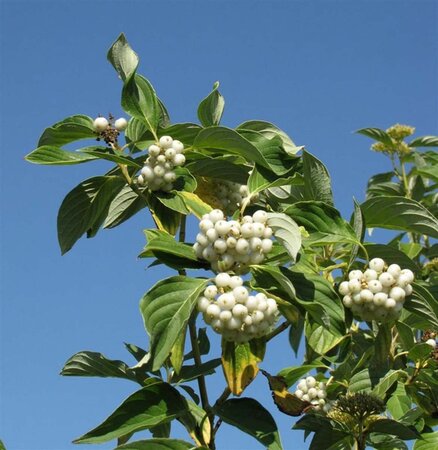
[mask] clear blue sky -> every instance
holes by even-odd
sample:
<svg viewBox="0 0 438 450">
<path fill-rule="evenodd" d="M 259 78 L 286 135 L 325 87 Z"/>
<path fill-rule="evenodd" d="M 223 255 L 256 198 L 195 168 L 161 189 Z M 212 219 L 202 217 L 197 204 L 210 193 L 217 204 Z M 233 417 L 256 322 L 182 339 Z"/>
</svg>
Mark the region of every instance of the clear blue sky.
<svg viewBox="0 0 438 450">
<path fill-rule="evenodd" d="M 141 58 L 140 72 L 149 78 L 170 111 L 173 122 L 196 120 L 196 106 L 218 79 L 226 102 L 225 125 L 234 126 L 248 119 L 267 119 L 287 131 L 298 145 L 303 145 L 325 162 L 333 178 L 337 207 L 349 217 L 353 196 L 362 201 L 368 176 L 389 169 L 384 157 L 369 151 L 369 140 L 351 132 L 365 126 L 387 127 L 397 122 L 415 125 L 419 134 L 436 134 L 438 113 L 438 18 L 436 1 L 136 1 L 1 1 L 1 7 L 1 321 L 1 410 L 0 435 L 9 450 L 72 450 L 71 440 L 98 424 L 137 386 L 121 380 L 73 378 L 62 378 L 58 374 L 66 359 L 76 352 L 87 349 L 101 352 L 111 358 L 133 362 L 122 346 L 124 341 L 148 347 L 137 301 L 151 285 L 165 274 L 157 268 L 145 271 L 146 261 L 135 259 L 144 244 L 142 229 L 152 226 L 146 213 L 113 231 L 104 231 L 92 240 L 81 240 L 71 252 L 61 258 L 56 237 L 56 211 L 67 192 L 83 179 L 102 172 L 108 167 L 102 163 L 63 168 L 35 166 L 24 162 L 23 156 L 33 149 L 43 128 L 71 114 L 120 114 L 120 82 L 106 59 L 106 51 L 122 30 Z M 248 390 L 248 395 L 257 397 L 278 419 L 285 450 L 306 449 L 302 433 L 289 431 L 294 419 L 279 414 L 272 403 L 264 380 L 260 376 Z M 274 372 L 282 367 L 301 363 L 285 350 L 286 340 L 281 337 L 271 343 L 264 366 Z M 255 440 L 224 426 L 217 443 L 220 450 L 262 449 Z M 223 391 L 221 372 L 212 382 L 211 393 Z M 111 449 L 111 444 L 95 448 Z"/>
</svg>

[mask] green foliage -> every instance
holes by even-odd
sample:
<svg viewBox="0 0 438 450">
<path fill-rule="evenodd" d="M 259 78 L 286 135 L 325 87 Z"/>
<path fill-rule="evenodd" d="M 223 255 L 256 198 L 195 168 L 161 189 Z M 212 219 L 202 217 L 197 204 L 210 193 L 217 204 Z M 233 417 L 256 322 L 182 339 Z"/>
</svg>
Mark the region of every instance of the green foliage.
<svg viewBox="0 0 438 450">
<path fill-rule="evenodd" d="M 304 361 L 291 362 L 274 377 L 263 371 L 270 383 L 277 380 L 281 389 L 271 388 L 280 411 L 301 416 L 293 427 L 312 435 L 310 450 L 364 450 L 367 445 L 383 450 L 407 448 L 404 440 L 415 440 L 414 450 L 436 449 L 438 438 L 433 429 L 438 413 L 438 350 L 430 346 L 438 331 L 438 229 L 436 193 L 438 177 L 438 157 L 432 149 L 438 146 L 438 136 L 411 137 L 415 130 L 411 126 L 397 124 L 385 130 L 367 127 L 357 132 L 375 141 L 371 148 L 388 156 L 389 170 L 370 177 L 364 201 L 354 200 L 351 219 L 345 219 L 334 203 L 331 178 L 323 162 L 292 140 L 284 131 L 267 121 L 247 120 L 234 129 L 220 125 L 225 103 L 216 82 L 210 94 L 200 102 L 197 112 L 200 123 L 171 123 L 168 112 L 149 81 L 138 73 L 139 59 L 122 33 L 110 48 L 108 58 L 122 82 L 121 106 L 130 118 L 125 132 L 115 130 L 111 116 L 106 131 L 95 131 L 93 118 L 74 114 L 43 131 L 35 149 L 24 158 L 31 163 L 45 165 L 73 165 L 101 159 L 111 166 L 107 172 L 82 181 L 67 194 L 58 212 L 58 237 L 62 254 L 70 250 L 81 236 L 94 237 L 100 228 L 112 229 L 147 208 L 157 228 L 145 230 L 147 244 L 139 256 L 179 272 L 153 285 L 140 300 L 140 310 L 149 339 L 149 351 L 130 344 L 124 344 L 137 363 L 131 367 L 122 361 L 108 359 L 103 354 L 84 350 L 72 356 L 61 371 L 61 375 L 124 378 L 142 387 L 127 398 L 104 422 L 75 441 L 79 443 L 98 443 L 116 439 L 119 450 L 163 450 L 212 449 L 223 421 L 256 438 L 265 448 L 280 450 L 282 446 L 275 420 L 267 409 L 253 398 L 227 398 L 241 395 L 257 375 L 266 353 L 278 350 L 269 342 L 288 328 L 291 355 L 304 348 Z M 211 265 L 190 241 L 196 234 L 185 222 L 192 213 L 198 220 L 215 208 L 225 209 L 219 193 L 203 187 L 220 185 L 221 180 L 237 184 L 238 191 L 247 192 L 232 205 L 233 219 L 239 221 L 261 209 L 273 236 L 272 251 L 252 265 L 250 258 L 245 269 L 251 273 L 245 284 L 256 293 L 263 293 L 277 304 L 280 322 L 246 343 L 222 339 L 222 349 L 209 347 L 210 328 L 199 328 L 197 304 L 209 281 L 193 270 L 210 271 Z M 373 257 L 412 271 L 415 279 L 398 316 L 384 322 L 358 320 L 339 291 L 351 270 L 366 270 Z M 174 180 L 169 188 L 152 190 L 138 179 L 151 150 L 166 135 L 183 142 L 185 165 L 174 169 Z M 310 373 L 326 384 L 327 399 L 311 403 L 300 393 L 286 390 Z M 221 366 L 227 387 L 215 402 L 206 386 L 211 375 L 219 376 Z M 387 243 L 373 243 L 367 230 L 381 227 L 394 232 Z M 194 443 L 169 438 L 174 419 L 183 425 Z M 63 147 L 80 140 L 97 140 L 106 145 L 86 144 L 74 151 Z M 129 442 L 133 434 L 148 428 L 153 438 Z M 293 406 L 289 412 L 283 405 L 286 400 Z M 204 311 L 205 322 L 213 319 Z"/>
</svg>

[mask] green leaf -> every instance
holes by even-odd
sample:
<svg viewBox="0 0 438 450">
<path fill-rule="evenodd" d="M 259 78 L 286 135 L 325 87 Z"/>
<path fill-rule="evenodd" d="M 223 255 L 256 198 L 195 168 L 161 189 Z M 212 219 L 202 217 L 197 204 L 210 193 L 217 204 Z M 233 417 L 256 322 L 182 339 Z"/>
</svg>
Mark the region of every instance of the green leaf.
<svg viewBox="0 0 438 450">
<path fill-rule="evenodd" d="M 385 197 L 378 197 L 372 198 L 364 202 L 361 206 L 368 227 L 376 227 L 400 230 L 416 233 L 425 234 L 435 238 L 438 238 L 438 219 L 421 204 L 413 200 L 404 197 L 394 196 L 387 196 Z"/>
<path fill-rule="evenodd" d="M 407 357 L 413 361 L 423 361 L 431 356 L 432 350 L 431 346 L 425 343 L 418 343 L 413 346 L 410 350 Z"/>
<path fill-rule="evenodd" d="M 177 231 L 180 225 L 181 219 L 181 214 L 168 208 L 154 195 L 149 195 L 149 208 L 157 228 L 161 230 L 166 231 L 170 234 L 174 235 Z"/>
<path fill-rule="evenodd" d="M 222 340 L 222 365 L 229 389 L 235 395 L 240 396 L 244 390 L 255 378 L 259 370 L 258 363 L 262 361 L 264 357 L 266 345 L 264 339 L 253 339 L 248 342 L 241 344 L 233 342 Z"/>
<path fill-rule="evenodd" d="M 413 291 L 412 296 L 405 301 L 404 308 L 427 322 L 432 329 L 438 329 L 438 304 L 434 297 L 430 292 L 430 291 L 423 286 L 417 283 L 412 283 Z"/>
<path fill-rule="evenodd" d="M 390 146 L 392 146 L 393 142 L 391 138 L 384 130 L 377 128 L 363 128 L 365 129 L 360 129 L 356 131 L 356 133 L 364 135 L 378 141 Z"/>
<path fill-rule="evenodd" d="M 310 153 L 306 151 L 303 151 L 303 161 L 304 189 L 305 200 L 315 200 L 323 202 L 328 205 L 334 205 L 330 176 L 327 169 L 324 164 Z"/>
<path fill-rule="evenodd" d="M 145 123 L 149 129 L 156 131 L 161 117 L 161 111 L 156 94 L 152 86 L 148 80 L 140 75 L 135 74 L 126 80 L 122 92 L 122 101 L 121 101 L 123 109 L 132 116 Z"/>
<path fill-rule="evenodd" d="M 283 211 L 301 226 L 303 226 L 310 235 L 304 241 L 309 243 L 309 245 L 324 245 L 328 243 L 346 242 L 356 244 L 361 243 L 351 225 L 342 218 L 338 210 L 328 204 L 318 201 L 307 201 L 303 202 L 298 202 Z"/>
<path fill-rule="evenodd" d="M 135 374 L 134 374 L 124 362 L 117 360 L 110 360 L 100 353 L 87 351 L 82 351 L 72 356 L 65 364 L 60 375 L 67 376 L 107 377 L 111 377 L 127 379 L 137 381 Z"/>
<path fill-rule="evenodd" d="M 387 402 L 387 406 L 388 410 L 391 414 L 392 418 L 396 420 L 400 420 L 407 412 L 411 411 L 412 403 L 411 399 L 407 396 L 405 388 L 403 382 L 398 382 L 396 389 Z"/>
<path fill-rule="evenodd" d="M 438 430 L 437 432 L 425 433 L 421 434 L 420 438 L 414 443 L 413 450 L 435 450 L 438 446 Z"/>
<path fill-rule="evenodd" d="M 32 163 L 43 165 L 69 165 L 78 164 L 97 159 L 97 157 L 90 154 L 79 153 L 87 149 L 81 149 L 76 152 L 67 151 L 55 146 L 49 145 L 45 145 L 40 147 L 39 147 L 24 157 L 26 160 Z M 92 148 L 100 148 L 98 147 L 89 147 Z"/>
<path fill-rule="evenodd" d="M 195 450 L 193 443 L 189 443 L 178 439 L 158 438 L 153 439 L 143 440 L 131 442 L 123 445 L 118 446 L 115 450 Z M 196 448 L 202 450 L 202 449 L 209 450 L 204 447 L 196 447 Z"/>
<path fill-rule="evenodd" d="M 117 163 L 118 164 L 123 164 L 129 167 L 134 167 L 138 169 L 142 168 L 144 166 L 133 159 L 121 153 L 116 153 L 111 149 L 106 148 L 102 147 L 90 147 L 79 150 L 89 155 L 102 159 Z"/>
<path fill-rule="evenodd" d="M 147 351 L 133 344 L 128 343 L 124 343 L 125 347 L 132 356 L 139 362 L 147 355 Z"/>
<path fill-rule="evenodd" d="M 413 428 L 404 425 L 394 420 L 383 418 L 385 419 L 380 419 L 371 423 L 368 428 L 368 432 L 377 432 L 389 434 L 397 436 L 404 440 L 410 440 L 419 437 L 418 432 Z"/>
<path fill-rule="evenodd" d="M 205 177 L 216 178 L 241 184 L 246 184 L 246 180 L 248 179 L 248 168 L 244 167 L 245 166 L 235 164 L 222 158 L 216 158 L 205 156 L 201 159 L 194 160 L 188 162 L 185 166 L 192 174 Z"/>
<path fill-rule="evenodd" d="M 277 136 L 269 139 L 259 132 L 247 130 L 238 130 L 239 134 L 253 144 L 261 153 L 265 158 L 269 165 L 270 170 L 277 175 L 284 175 L 294 168 L 299 161 L 298 157 L 289 154 L 282 148 L 282 140 Z"/>
<path fill-rule="evenodd" d="M 198 117 L 201 123 L 205 127 L 219 125 L 223 112 L 225 102 L 222 96 L 218 90 L 219 86 L 219 82 L 215 82 L 213 88 L 212 92 L 204 99 L 200 103 L 198 109 Z"/>
<path fill-rule="evenodd" d="M 161 262 L 175 269 L 188 268 L 203 268 L 208 267 L 203 262 L 198 261 L 191 245 L 179 242 L 177 242 L 173 236 L 163 231 L 155 230 L 154 235 L 148 237 L 148 243 L 139 257 L 143 258 L 150 257 L 155 257 Z"/>
<path fill-rule="evenodd" d="M 187 405 L 185 399 L 179 394 L 177 390 L 168 384 L 158 380 L 153 380 L 148 385 L 131 395 L 103 422 L 95 428 L 74 441 L 74 443 L 101 443 L 114 439 L 132 432 L 135 432 L 169 422 L 178 417 L 187 413 Z"/>
<path fill-rule="evenodd" d="M 192 365 L 188 365 L 182 366 L 180 373 L 172 378 L 172 382 L 184 383 L 195 379 L 201 376 L 209 375 L 215 373 L 215 369 L 221 364 L 221 358 L 216 358 L 209 361 L 204 362 L 198 366 L 197 364 Z"/>
<path fill-rule="evenodd" d="M 378 372 L 379 374 L 383 374 L 387 372 L 389 368 L 389 358 L 390 350 L 392 342 L 392 333 L 391 331 L 392 327 L 388 324 L 384 323 L 378 325 L 378 331 L 374 343 L 374 354 L 370 364 L 375 372 Z"/>
<path fill-rule="evenodd" d="M 438 147 L 438 136 L 421 136 L 423 137 L 418 137 L 413 140 L 409 143 L 409 147 Z"/>
<path fill-rule="evenodd" d="M 379 382 L 372 390 L 372 394 L 384 400 L 387 392 L 398 380 L 404 373 L 400 370 L 390 370 Z"/>
<path fill-rule="evenodd" d="M 238 130 L 248 130 L 255 131 L 260 133 L 267 138 L 271 139 L 274 137 L 278 137 L 281 139 L 283 147 L 288 154 L 295 154 L 303 148 L 301 147 L 297 147 L 287 134 L 283 131 L 271 123 L 263 121 L 248 121 L 243 123 L 236 128 Z"/>
<path fill-rule="evenodd" d="M 415 243 L 404 243 L 400 242 L 399 245 L 400 250 L 407 255 L 411 259 L 415 258 L 419 255 L 423 248 L 421 244 Z"/>
<path fill-rule="evenodd" d="M 72 190 L 65 198 L 62 203 L 58 213 L 57 225 L 58 229 L 58 238 L 61 250 L 63 254 L 70 250 L 78 239 L 88 230 L 101 224 L 102 216 L 108 209 L 111 202 L 122 188 L 125 183 L 122 178 L 111 176 L 99 176 L 85 180 Z"/>
<path fill-rule="evenodd" d="M 0 440 L 0 450 L 6 450 L 6 448 L 3 442 Z"/>
<path fill-rule="evenodd" d="M 214 151 L 217 153 L 227 154 L 231 154 L 243 157 L 247 162 L 254 162 L 266 168 L 270 169 L 270 164 L 260 150 L 249 141 L 243 137 L 237 132 L 229 128 L 216 126 L 212 127 L 206 128 L 199 133 L 193 144 L 196 149 L 202 149 Z"/>
<path fill-rule="evenodd" d="M 273 230 L 275 238 L 284 246 L 292 260 L 294 262 L 301 247 L 301 233 L 299 228 L 295 221 L 293 220 L 285 214 L 281 213 L 268 213 L 268 219 L 267 224 Z"/>
<path fill-rule="evenodd" d="M 286 174 L 281 177 L 278 176 L 272 172 L 262 167 L 256 165 L 252 171 L 248 180 L 248 187 L 249 193 L 253 195 L 273 187 L 277 187 L 287 185 L 296 185 L 294 184 L 303 185 L 303 177 L 300 173 L 295 171 L 291 171 L 291 174 Z"/>
<path fill-rule="evenodd" d="M 146 329 L 150 337 L 153 366 L 152 370 L 158 370 L 162 365 L 170 353 L 173 346 L 179 335 L 186 325 L 199 296 L 207 284 L 207 280 L 198 279 L 182 276 L 175 276 L 160 281 L 151 288 L 143 297 L 140 302 L 140 308 Z"/>
<path fill-rule="evenodd" d="M 136 193 L 130 186 L 126 185 L 116 196 L 109 205 L 108 213 L 103 225 L 104 228 L 114 228 L 127 220 L 146 207 L 147 205 L 146 199 Z"/>
<path fill-rule="evenodd" d="M 133 76 L 137 68 L 139 61 L 137 54 L 132 50 L 127 41 L 125 36 L 122 32 L 116 40 L 112 45 L 108 51 L 107 58 L 113 66 L 123 81 L 128 79 Z"/>
<path fill-rule="evenodd" d="M 372 387 L 372 382 L 370 378 L 370 374 L 369 369 L 365 369 L 353 375 L 350 379 L 348 388 L 349 392 L 370 391 Z"/>
<path fill-rule="evenodd" d="M 201 219 L 203 215 L 209 213 L 212 209 L 212 207 L 203 201 L 197 194 L 190 192 L 182 191 L 178 191 L 176 194 L 182 199 L 187 209 L 197 217 L 197 218 Z"/>
<path fill-rule="evenodd" d="M 188 407 L 188 413 L 182 416 L 178 419 L 186 428 L 190 435 L 196 443 L 198 445 L 208 445 L 211 440 L 211 425 L 207 415 L 207 412 L 199 406 L 190 400 L 186 400 Z"/>
<path fill-rule="evenodd" d="M 399 337 L 402 345 L 402 349 L 405 351 L 409 351 L 413 346 L 415 343 L 415 339 L 413 331 L 411 327 L 400 321 L 397 321 L 396 326 Z"/>
<path fill-rule="evenodd" d="M 94 130 L 93 123 L 93 119 L 85 115 L 74 115 L 69 117 L 68 117 L 61 121 L 56 123 L 49 128 L 45 129 L 38 142 L 38 147 L 47 146 L 52 146 L 59 147 L 78 140 L 87 139 L 94 139 L 98 136 Z"/>
<path fill-rule="evenodd" d="M 252 436 L 256 439 L 269 450 L 282 450 L 282 445 L 276 423 L 270 413 L 257 401 L 251 398 L 242 398 L 238 399 L 231 399 L 227 400 L 222 404 L 214 408 L 215 413 L 225 422 L 240 429 L 244 432 Z"/>
<path fill-rule="evenodd" d="M 344 336 L 340 336 L 338 333 L 334 333 L 329 329 L 324 326 L 309 322 L 305 326 L 307 342 L 311 349 L 319 355 L 325 355 L 329 351 L 339 344 L 344 338 Z"/>
</svg>

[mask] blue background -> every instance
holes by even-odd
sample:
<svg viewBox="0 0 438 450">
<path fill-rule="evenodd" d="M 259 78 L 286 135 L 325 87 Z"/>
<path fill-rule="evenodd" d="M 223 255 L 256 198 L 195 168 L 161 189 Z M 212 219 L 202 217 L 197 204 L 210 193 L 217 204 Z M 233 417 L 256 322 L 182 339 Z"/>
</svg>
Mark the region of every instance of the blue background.
<svg viewBox="0 0 438 450">
<path fill-rule="evenodd" d="M 147 340 L 138 308 L 138 300 L 153 283 L 169 273 L 159 269 L 144 270 L 148 262 L 136 258 L 144 243 L 142 229 L 153 226 L 146 212 L 118 228 L 102 232 L 92 240 L 81 239 L 69 254 L 61 258 L 56 236 L 56 212 L 65 194 L 83 179 L 104 172 L 109 166 L 102 162 L 70 167 L 37 167 L 23 161 L 24 155 L 33 150 L 43 128 L 74 113 L 122 115 L 119 104 L 121 86 L 112 67 L 106 61 L 106 51 L 122 30 L 141 59 L 140 72 L 148 77 L 169 109 L 173 122 L 196 121 L 196 107 L 218 79 L 227 104 L 223 123 L 231 127 L 251 118 L 271 121 L 285 130 L 298 145 L 304 145 L 326 164 L 332 176 L 337 207 L 349 218 L 353 196 L 362 202 L 367 180 L 373 173 L 389 170 L 389 162 L 381 155 L 369 152 L 370 140 L 352 132 L 368 125 L 385 128 L 397 122 L 415 125 L 419 135 L 437 134 L 438 18 L 436 1 L 185 1 L 113 1 L 2 1 L 1 6 L 1 303 L 1 437 L 9 450 L 65 450 L 73 448 L 72 440 L 98 424 L 137 387 L 123 380 L 62 378 L 58 374 L 68 356 L 85 349 L 102 352 L 110 358 L 135 363 L 123 347 L 123 341 L 147 347 Z M 289 430 L 294 420 L 278 413 L 270 398 L 265 378 L 259 376 L 246 393 L 257 398 L 278 418 L 285 450 L 308 448 L 302 433 Z M 271 342 L 263 367 L 273 372 L 283 367 L 301 364 L 287 349 L 286 335 Z M 218 435 L 218 450 L 262 449 L 256 440 L 225 425 Z M 221 373 L 209 380 L 211 398 L 223 391 L 224 381 Z M 186 438 L 183 429 L 175 426 L 175 435 Z M 115 446 L 105 444 L 95 448 L 109 449 Z M 216 345 L 212 354 L 216 358 L 220 351 Z"/>
</svg>

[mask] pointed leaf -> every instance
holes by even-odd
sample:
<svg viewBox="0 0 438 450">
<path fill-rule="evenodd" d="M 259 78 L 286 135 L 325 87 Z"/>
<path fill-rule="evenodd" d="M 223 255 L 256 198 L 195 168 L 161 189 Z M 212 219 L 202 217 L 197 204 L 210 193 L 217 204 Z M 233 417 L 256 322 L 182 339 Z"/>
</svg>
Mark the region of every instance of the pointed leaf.
<svg viewBox="0 0 438 450">
<path fill-rule="evenodd" d="M 182 415 L 187 413 L 187 405 L 185 399 L 179 394 L 177 390 L 168 384 L 157 380 L 153 382 L 131 395 L 100 425 L 74 441 L 74 443 L 99 443 L 108 441 L 130 433 L 153 427 L 170 421 Z"/>
<path fill-rule="evenodd" d="M 370 432 L 379 432 L 394 435 L 404 440 L 409 440 L 414 439 L 419 437 L 419 433 L 414 429 L 416 428 L 406 426 L 397 421 L 384 418 L 386 419 L 380 419 L 373 422 L 369 425 L 368 430 Z"/>
<path fill-rule="evenodd" d="M 333 196 L 330 176 L 327 169 L 323 163 L 307 151 L 303 151 L 303 173 L 305 182 L 304 187 L 305 200 L 315 200 L 323 202 L 329 205 L 333 205 Z"/>
<path fill-rule="evenodd" d="M 376 227 L 400 230 L 416 233 L 425 234 L 435 238 L 438 238 L 438 220 L 434 215 L 418 202 L 404 197 L 394 196 L 385 196 L 372 198 L 364 202 L 361 206 L 368 227 Z"/>
<path fill-rule="evenodd" d="M 122 178 L 110 176 L 99 176 L 85 180 L 81 183 L 68 194 L 63 201 L 59 210 L 57 222 L 58 230 L 58 240 L 63 254 L 70 250 L 78 239 L 88 230 L 99 224 L 103 213 L 108 209 L 111 202 L 117 194 L 122 188 L 125 183 Z"/>
<path fill-rule="evenodd" d="M 268 219 L 267 224 L 273 230 L 275 238 L 282 244 L 287 251 L 293 261 L 295 261 L 298 253 L 301 247 L 301 233 L 299 228 L 295 221 L 293 220 L 285 214 L 281 213 L 268 213 Z"/>
<path fill-rule="evenodd" d="M 200 103 L 198 109 L 198 117 L 201 123 L 205 127 L 219 125 L 223 112 L 225 102 L 222 96 L 218 90 L 219 86 L 219 82 L 215 82 L 212 92 L 204 99 Z"/>
<path fill-rule="evenodd" d="M 438 136 L 421 136 L 423 137 L 418 137 L 416 138 L 408 144 L 410 148 L 411 147 L 438 147 Z"/>
<path fill-rule="evenodd" d="M 215 413 L 225 422 L 236 427 L 255 438 L 269 450 L 282 450 L 282 445 L 276 423 L 270 413 L 258 402 L 251 398 L 242 398 L 240 399 L 229 399 L 222 404 L 215 407 Z"/>
<path fill-rule="evenodd" d="M 222 364 L 224 372 L 230 391 L 235 395 L 239 396 L 243 391 L 253 380 L 259 371 L 258 364 L 263 360 L 266 346 L 264 339 L 255 339 L 243 344 L 222 340 Z"/>
<path fill-rule="evenodd" d="M 67 151 L 55 146 L 47 145 L 39 147 L 24 157 L 26 160 L 32 163 L 43 165 L 69 165 L 78 164 L 97 159 L 97 157 L 90 154 L 84 154 L 79 152 L 86 149 L 81 149 L 76 152 Z M 89 147 L 92 148 L 100 148 L 98 147 Z"/>
<path fill-rule="evenodd" d="M 45 129 L 38 142 L 38 147 L 47 146 L 52 146 L 59 147 L 74 141 L 85 139 L 95 139 L 98 134 L 94 131 L 93 120 L 89 117 L 85 115 L 73 115 L 75 116 L 70 116 L 46 129 Z"/>
<path fill-rule="evenodd" d="M 109 377 L 129 379 L 137 382 L 137 380 L 135 375 L 124 362 L 117 360 L 110 360 L 100 353 L 87 351 L 82 351 L 72 356 L 65 364 L 61 371 L 61 375 L 66 376 L 77 376 L 100 377 Z"/>
<path fill-rule="evenodd" d="M 413 450 L 436 450 L 437 447 L 438 449 L 438 430 L 437 432 L 425 433 L 421 434 L 420 438 L 414 443 L 414 445 Z"/>
<path fill-rule="evenodd" d="M 107 57 L 110 62 L 113 66 L 123 81 L 130 78 L 135 72 L 139 63 L 139 59 L 136 53 L 132 50 L 127 41 L 125 36 L 122 32 L 116 40 L 112 45 L 108 52 Z"/>
<path fill-rule="evenodd" d="M 287 134 L 283 131 L 271 123 L 263 121 L 247 121 L 238 126 L 236 130 L 249 130 L 256 131 L 262 134 L 269 139 L 278 136 L 282 140 L 282 144 L 287 153 L 292 154 L 296 154 L 303 147 L 297 147 Z"/>
<path fill-rule="evenodd" d="M 161 281 L 156 284 L 145 294 L 140 303 L 140 308 L 146 329 L 150 337 L 153 366 L 152 370 L 158 370 L 162 365 L 169 355 L 171 350 L 179 335 L 186 325 L 199 296 L 206 286 L 207 280 L 198 279 L 182 276 L 175 276 Z"/>
<path fill-rule="evenodd" d="M 181 440 L 175 439 L 159 438 L 154 439 L 150 439 L 131 442 L 120 446 L 113 450 L 194 450 L 195 448 L 192 443 L 189 443 Z M 204 447 L 196 447 L 196 449 L 203 450 L 209 450 Z"/>
<path fill-rule="evenodd" d="M 356 131 L 356 133 L 364 135 L 378 141 L 390 146 L 392 146 L 393 143 L 391 138 L 385 131 L 378 128 L 363 128 L 365 129 L 360 129 Z"/>
</svg>

